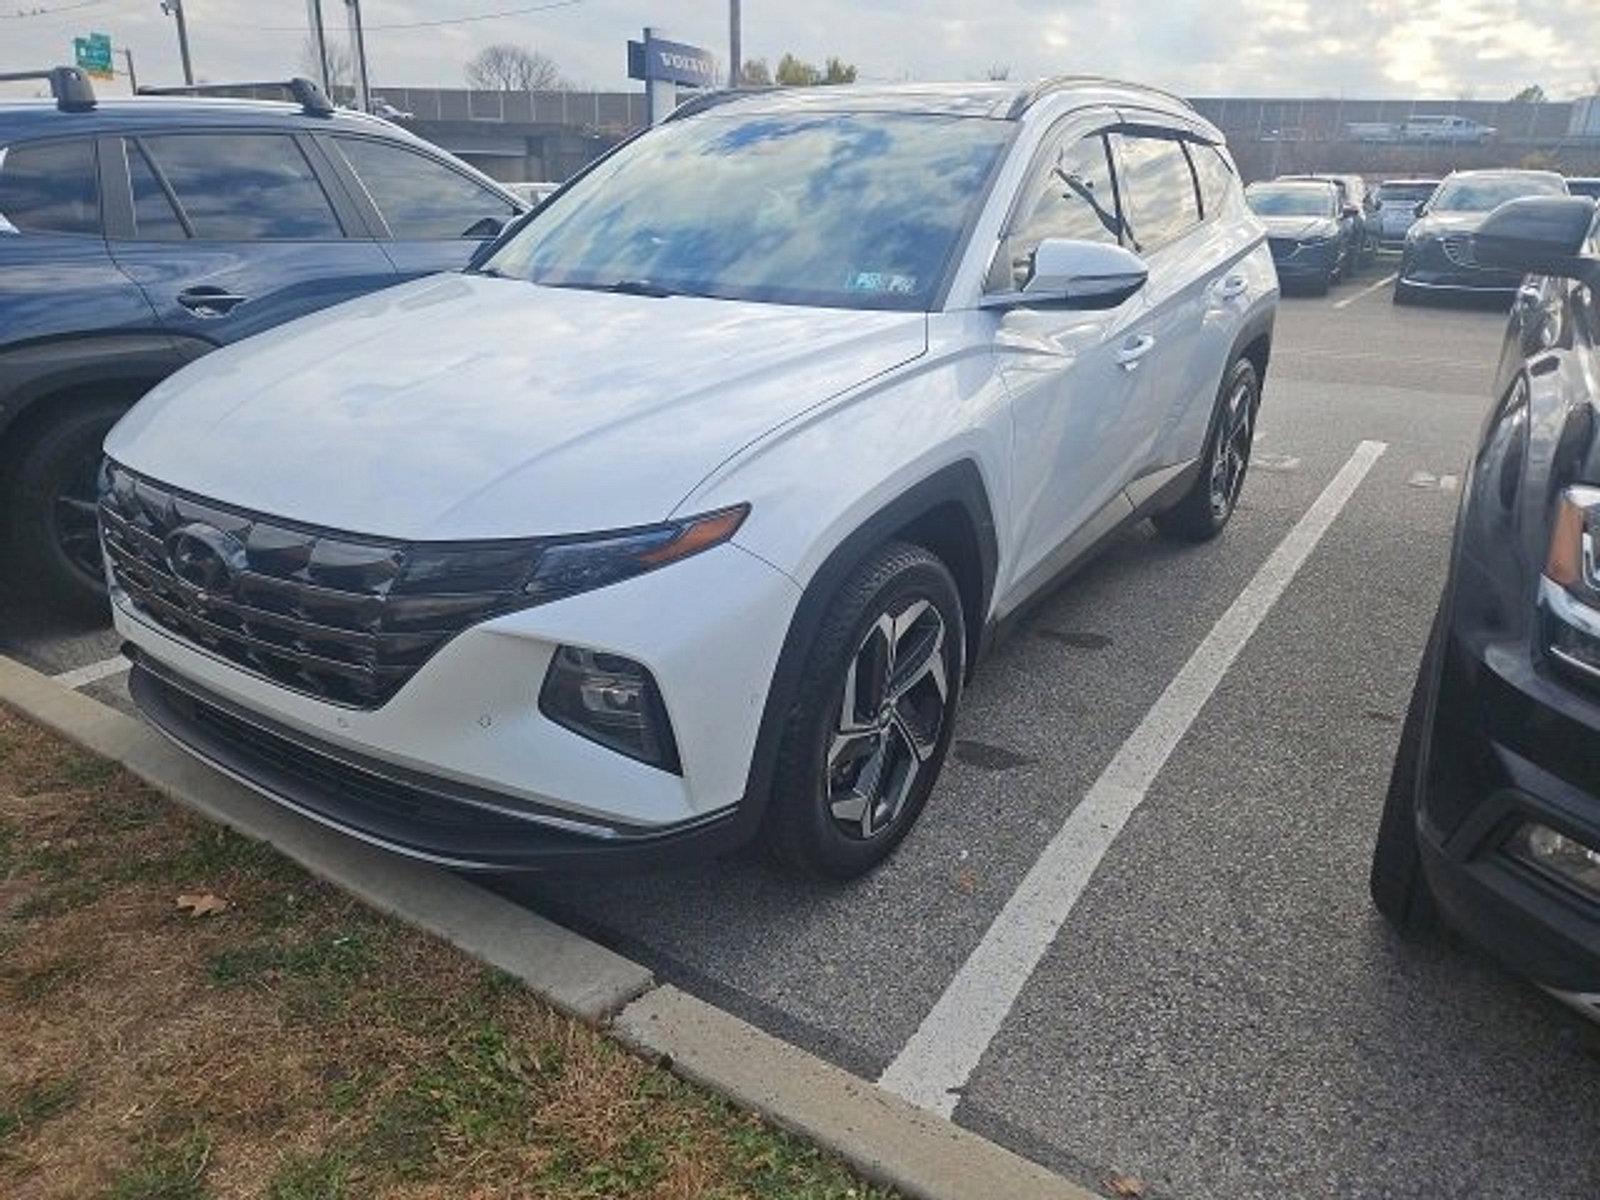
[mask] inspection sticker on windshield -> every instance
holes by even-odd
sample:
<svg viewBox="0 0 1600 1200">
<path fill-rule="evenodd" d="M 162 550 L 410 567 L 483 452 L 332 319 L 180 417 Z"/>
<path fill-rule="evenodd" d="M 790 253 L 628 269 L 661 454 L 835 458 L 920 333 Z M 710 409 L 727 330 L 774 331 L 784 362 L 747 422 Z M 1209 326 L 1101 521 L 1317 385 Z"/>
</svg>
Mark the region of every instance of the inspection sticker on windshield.
<svg viewBox="0 0 1600 1200">
<path fill-rule="evenodd" d="M 852 291 L 871 292 L 881 292 L 893 294 L 913 294 L 916 290 L 916 277 L 890 273 L 861 271 L 852 273 L 847 281 L 847 288 Z"/>
</svg>

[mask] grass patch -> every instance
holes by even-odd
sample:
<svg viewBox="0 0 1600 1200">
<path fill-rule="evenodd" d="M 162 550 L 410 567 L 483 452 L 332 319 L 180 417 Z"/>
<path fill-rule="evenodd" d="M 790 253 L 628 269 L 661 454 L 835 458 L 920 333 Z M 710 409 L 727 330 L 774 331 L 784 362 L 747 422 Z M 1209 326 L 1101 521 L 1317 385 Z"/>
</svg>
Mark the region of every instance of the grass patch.
<svg viewBox="0 0 1600 1200">
<path fill-rule="evenodd" d="M 21 720 L 0 714 L 0 1057 L 0 1194 L 55 1200 L 189 1200 L 243 1196 L 282 1200 L 366 1200 L 371 1197 L 537 1196 L 544 1200 L 873 1200 L 885 1197 L 806 1144 L 625 1053 L 597 1034 L 542 1007 L 511 977 L 367 909 L 305 874 L 269 848 L 186 815 L 133 781 Z M 196 918 L 175 905 L 182 893 L 215 894 L 227 907 Z"/>
</svg>

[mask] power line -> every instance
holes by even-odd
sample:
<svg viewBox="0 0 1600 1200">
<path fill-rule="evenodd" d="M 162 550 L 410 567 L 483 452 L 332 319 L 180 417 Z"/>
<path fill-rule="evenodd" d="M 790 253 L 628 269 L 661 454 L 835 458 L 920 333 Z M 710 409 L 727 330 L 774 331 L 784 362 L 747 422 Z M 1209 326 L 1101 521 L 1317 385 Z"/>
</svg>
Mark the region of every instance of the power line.
<svg viewBox="0 0 1600 1200">
<path fill-rule="evenodd" d="M 381 31 L 418 29 L 474 23 L 565 8 L 585 3 L 587 0 L 546 0 L 546 2 L 493 12 L 457 17 L 415 21 L 364 24 L 364 31 L 368 33 Z M 287 32 L 309 32 L 308 25 L 255 25 L 210 19 L 204 21 L 207 25 L 258 31 Z"/>
<path fill-rule="evenodd" d="M 25 9 L 19 9 L 13 12 L 0 12 L 0 19 L 10 20 L 49 16 L 74 11 L 109 2 L 106 0 L 77 0 L 77 2 L 47 7 L 36 7 Z"/>
</svg>

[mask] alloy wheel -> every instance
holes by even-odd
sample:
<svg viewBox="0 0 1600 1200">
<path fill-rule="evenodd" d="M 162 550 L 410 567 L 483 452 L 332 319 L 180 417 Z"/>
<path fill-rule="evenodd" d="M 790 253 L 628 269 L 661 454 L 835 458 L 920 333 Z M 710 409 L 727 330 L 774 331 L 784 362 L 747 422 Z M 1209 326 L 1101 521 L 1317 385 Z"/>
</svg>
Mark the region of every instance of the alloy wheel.
<svg viewBox="0 0 1600 1200">
<path fill-rule="evenodd" d="M 1252 445 L 1253 419 L 1252 389 L 1247 379 L 1241 379 L 1230 393 L 1222 414 L 1215 442 L 1210 470 L 1210 500 L 1213 517 L 1219 522 L 1229 516 L 1237 502 L 1244 479 Z"/>
<path fill-rule="evenodd" d="M 97 586 L 103 585 L 103 566 L 98 531 L 98 473 L 100 456 L 98 450 L 83 455 L 64 476 L 50 506 L 51 534 L 60 553 L 72 569 Z"/>
<path fill-rule="evenodd" d="M 902 600 L 893 611 L 882 613 L 868 628 L 850 660 L 845 674 L 837 715 L 825 751 L 826 800 L 831 818 L 847 836 L 869 841 L 894 826 L 920 772 L 937 749 L 947 713 L 949 693 L 946 659 L 946 624 L 938 609 L 927 599 Z"/>
</svg>

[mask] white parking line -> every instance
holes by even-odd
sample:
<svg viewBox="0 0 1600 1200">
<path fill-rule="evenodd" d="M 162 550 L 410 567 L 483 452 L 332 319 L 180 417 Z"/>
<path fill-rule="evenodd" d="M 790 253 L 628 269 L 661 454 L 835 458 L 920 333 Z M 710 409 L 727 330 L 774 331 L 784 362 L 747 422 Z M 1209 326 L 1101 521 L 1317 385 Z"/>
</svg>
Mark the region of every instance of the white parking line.
<svg viewBox="0 0 1600 1200">
<path fill-rule="evenodd" d="M 126 672 L 131 666 L 131 662 L 120 654 L 111 658 L 57 674 L 51 677 L 56 682 L 75 690 L 101 680 Z"/>
<path fill-rule="evenodd" d="M 954 1112 L 960 1093 L 1024 987 L 1085 890 L 1096 868 L 1245 644 L 1292 581 L 1387 445 L 1364 440 L 1200 643 L 1057 832 L 911 1038 L 880 1078 L 879 1085 L 919 1106 L 949 1116 Z"/>
<path fill-rule="evenodd" d="M 1391 273 L 1360 291 L 1335 302 L 1332 307 L 1336 309 L 1343 309 L 1358 300 L 1377 291 L 1394 282 L 1397 277 L 1397 273 Z"/>
</svg>

